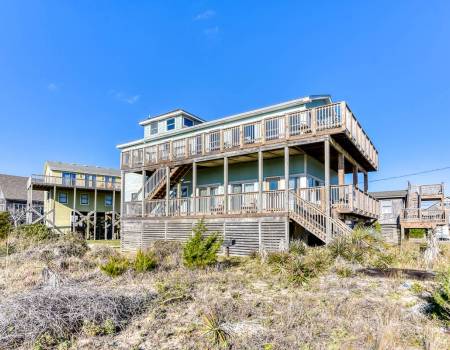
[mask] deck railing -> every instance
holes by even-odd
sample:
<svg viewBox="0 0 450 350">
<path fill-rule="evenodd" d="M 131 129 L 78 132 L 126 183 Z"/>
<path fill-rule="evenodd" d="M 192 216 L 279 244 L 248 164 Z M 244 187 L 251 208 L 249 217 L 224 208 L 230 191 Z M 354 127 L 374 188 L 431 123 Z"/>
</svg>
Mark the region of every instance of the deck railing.
<svg viewBox="0 0 450 350">
<path fill-rule="evenodd" d="M 379 217 L 379 205 L 377 200 L 353 185 L 342 185 L 340 186 L 330 186 L 330 206 L 340 210 L 373 217 Z M 297 189 L 299 197 L 304 200 L 321 207 L 323 209 L 325 209 L 325 187 L 322 186 L 318 187 Z"/>
<path fill-rule="evenodd" d="M 28 187 L 30 184 L 37 185 L 53 185 L 67 187 L 72 187 L 88 189 L 102 189 L 120 191 L 121 187 L 120 180 L 114 181 L 101 181 L 97 179 L 92 179 L 91 177 L 82 179 L 76 178 L 67 178 L 60 176 L 56 176 L 42 175 L 32 174 L 28 181 Z"/>
<path fill-rule="evenodd" d="M 444 187 L 443 184 L 433 184 L 429 185 L 422 185 L 418 186 L 418 191 L 421 196 L 438 196 L 443 195 L 444 191 Z"/>
<path fill-rule="evenodd" d="M 222 194 L 218 195 L 192 197 L 170 198 L 167 202 L 165 198 L 145 201 L 145 216 L 179 216 L 202 215 L 235 214 L 256 213 L 260 210 L 263 212 L 281 212 L 286 211 L 285 190 L 277 190 L 275 191 L 263 191 L 260 204 L 259 192 L 234 193 L 230 194 L 226 197 Z M 374 217 L 378 217 L 378 202 L 373 198 L 350 185 L 345 186 L 332 186 L 330 194 L 330 203 L 333 208 L 345 209 L 350 212 Z M 320 210 L 325 210 L 325 204 L 323 200 L 325 191 L 324 187 L 318 187 L 297 190 L 296 195 L 304 201 L 316 206 Z M 142 216 L 142 202 L 133 201 L 125 203 L 125 215 L 134 216 Z"/>
<path fill-rule="evenodd" d="M 318 134 L 325 134 L 345 132 L 359 150 L 374 167 L 378 167 L 378 153 L 369 138 L 352 112 L 345 102 L 341 102 L 280 115 L 263 118 L 254 122 L 229 127 L 225 125 L 216 129 L 185 138 L 171 140 L 155 145 L 138 148 L 122 152 L 122 160 L 121 164 L 123 169 L 160 164 L 164 162 L 178 161 L 221 152 L 252 147 L 256 145 L 300 138 Z"/>
<path fill-rule="evenodd" d="M 434 224 L 444 224 L 448 223 L 448 211 L 444 209 L 438 209 L 432 208 L 434 209 L 402 209 L 400 217 L 400 222 L 407 223 L 413 223 Z"/>
</svg>

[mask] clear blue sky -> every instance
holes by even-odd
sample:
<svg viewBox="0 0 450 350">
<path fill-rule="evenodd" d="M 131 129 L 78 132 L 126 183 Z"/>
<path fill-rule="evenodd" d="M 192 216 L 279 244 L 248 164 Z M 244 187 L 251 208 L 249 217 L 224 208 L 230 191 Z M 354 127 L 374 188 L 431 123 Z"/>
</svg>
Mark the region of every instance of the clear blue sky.
<svg viewBox="0 0 450 350">
<path fill-rule="evenodd" d="M 136 122 L 150 115 L 181 107 L 208 120 L 311 94 L 330 93 L 335 100 L 347 100 L 380 152 L 380 172 L 369 175 L 372 180 L 450 165 L 450 1 L 289 1 L 267 3 L 260 1 L 232 2 L 226 1 L 20 1 L 0 1 L 0 172 L 22 175 L 41 172 L 45 159 L 118 167 L 120 156 L 114 145 L 142 137 L 142 131 Z M 450 169 L 432 174 L 410 177 L 413 182 L 450 182 Z M 371 183 L 371 190 L 404 187 L 407 179 Z"/>
</svg>

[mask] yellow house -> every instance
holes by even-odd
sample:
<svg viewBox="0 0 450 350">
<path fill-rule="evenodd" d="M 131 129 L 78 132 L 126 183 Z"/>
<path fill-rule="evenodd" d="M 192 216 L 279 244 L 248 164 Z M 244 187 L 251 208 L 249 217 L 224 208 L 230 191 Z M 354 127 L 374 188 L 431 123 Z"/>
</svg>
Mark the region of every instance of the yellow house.
<svg viewBox="0 0 450 350">
<path fill-rule="evenodd" d="M 29 180 L 28 187 L 28 200 L 32 203 L 33 191 L 44 191 L 44 213 L 40 219 L 48 225 L 61 233 L 65 233 L 73 231 L 83 233 L 87 239 L 115 239 L 119 237 L 120 231 L 120 201 L 121 179 L 119 170 L 93 166 L 47 161 L 44 166 L 44 173 L 40 175 L 32 175 Z"/>
</svg>

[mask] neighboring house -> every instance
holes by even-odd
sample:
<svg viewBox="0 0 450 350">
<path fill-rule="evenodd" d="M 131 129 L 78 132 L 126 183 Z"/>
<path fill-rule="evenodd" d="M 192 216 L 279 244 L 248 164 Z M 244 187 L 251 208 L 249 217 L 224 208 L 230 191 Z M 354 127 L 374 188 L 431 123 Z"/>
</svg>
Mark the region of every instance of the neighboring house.
<svg viewBox="0 0 450 350">
<path fill-rule="evenodd" d="M 290 241 L 300 238 L 310 244 L 325 244 L 338 235 L 351 232 L 349 227 L 360 221 L 374 221 L 378 216 L 378 202 L 368 194 L 368 173 L 378 169 L 378 152 L 345 101 L 333 103 L 329 95 L 310 96 L 207 122 L 182 110 L 147 119 L 139 124 L 144 127 L 144 138 L 117 146 L 121 150 L 122 190 L 122 250 L 134 250 L 147 247 L 151 241 L 159 239 L 185 240 L 192 235 L 192 226 L 202 218 L 209 230 L 219 232 L 227 241 L 234 242 L 229 253 L 244 255 L 260 249 L 271 251 L 287 249 Z M 345 184 L 345 174 L 352 174 L 352 184 Z M 363 184 L 359 185 L 359 173 L 363 179 Z"/>
<path fill-rule="evenodd" d="M 28 189 L 30 201 L 38 193 L 45 192 L 44 207 L 44 213 L 41 219 L 49 226 L 54 228 L 62 233 L 73 231 L 82 232 L 87 239 L 114 239 L 119 237 L 120 229 L 120 192 L 121 182 L 120 171 L 94 166 L 81 165 L 47 161 L 44 166 L 44 173 L 40 175 L 33 175 L 29 178 Z"/>
<path fill-rule="evenodd" d="M 26 218 L 27 198 L 27 184 L 28 178 L 19 176 L 0 174 L 0 211 L 9 211 L 16 225 L 24 223 Z M 43 195 L 39 193 L 33 200 L 33 204 L 38 212 L 42 213 L 43 203 Z"/>
<path fill-rule="evenodd" d="M 393 191 L 373 192 L 370 194 L 379 200 L 380 212 L 379 222 L 381 226 L 383 234 L 388 241 L 399 242 L 403 239 L 409 237 L 409 230 L 414 228 L 431 229 L 435 229 L 440 237 L 448 237 L 448 230 L 449 216 L 445 201 L 443 184 L 419 185 L 413 185 L 409 183 L 406 190 Z"/>
<path fill-rule="evenodd" d="M 371 192 L 371 195 L 376 198 L 379 202 L 380 209 L 379 210 L 380 213 L 378 221 L 381 226 L 381 232 L 386 241 L 394 243 L 399 243 L 400 235 L 400 217 L 406 206 L 407 190 L 397 190 L 395 191 L 389 191 Z"/>
</svg>

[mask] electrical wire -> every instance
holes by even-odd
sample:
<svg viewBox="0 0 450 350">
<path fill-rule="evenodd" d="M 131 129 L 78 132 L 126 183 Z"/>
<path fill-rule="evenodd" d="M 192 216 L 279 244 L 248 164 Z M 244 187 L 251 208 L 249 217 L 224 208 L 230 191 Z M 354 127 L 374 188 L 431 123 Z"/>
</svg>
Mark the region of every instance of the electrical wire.
<svg viewBox="0 0 450 350">
<path fill-rule="evenodd" d="M 422 171 L 414 173 L 407 174 L 396 176 L 388 177 L 380 179 L 371 180 L 370 182 L 378 182 L 383 181 L 396 179 L 408 177 L 418 175 L 426 174 L 434 172 L 446 170 L 450 169 L 450 165 L 446 167 L 438 168 L 427 170 Z"/>
</svg>

